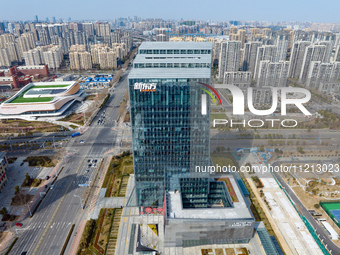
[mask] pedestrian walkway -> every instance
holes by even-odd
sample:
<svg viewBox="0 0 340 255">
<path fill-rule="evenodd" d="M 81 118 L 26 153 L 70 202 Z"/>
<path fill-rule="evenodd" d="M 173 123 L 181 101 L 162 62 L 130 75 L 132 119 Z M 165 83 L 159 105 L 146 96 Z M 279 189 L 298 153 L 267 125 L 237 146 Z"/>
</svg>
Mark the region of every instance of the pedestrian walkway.
<svg viewBox="0 0 340 255">
<path fill-rule="evenodd" d="M 96 205 L 92 213 L 91 218 L 94 219 L 98 219 L 99 214 L 101 209 L 104 208 L 122 208 L 124 204 L 124 197 L 104 197 L 102 198 L 98 198 Z"/>
<path fill-rule="evenodd" d="M 82 220 L 80 224 L 76 233 L 76 235 L 72 243 L 71 248 L 68 254 L 71 255 L 75 255 L 77 251 L 82 235 L 83 232 L 87 221 L 86 220 Z"/>
</svg>

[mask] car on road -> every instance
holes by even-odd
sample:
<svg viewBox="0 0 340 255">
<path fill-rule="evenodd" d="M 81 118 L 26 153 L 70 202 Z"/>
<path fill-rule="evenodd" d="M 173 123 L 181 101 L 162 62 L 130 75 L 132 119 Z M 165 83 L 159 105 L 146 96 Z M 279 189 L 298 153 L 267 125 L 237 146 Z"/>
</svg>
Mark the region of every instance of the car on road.
<svg viewBox="0 0 340 255">
<path fill-rule="evenodd" d="M 23 224 L 18 222 L 18 223 L 15 224 L 15 226 L 20 227 L 24 226 L 23 225 Z"/>
<path fill-rule="evenodd" d="M 51 184 L 50 189 L 53 189 L 54 187 L 54 185 L 52 185 Z"/>
<path fill-rule="evenodd" d="M 25 251 L 20 254 L 22 255 L 27 255 L 27 251 Z"/>
<path fill-rule="evenodd" d="M 24 162 L 23 162 L 19 165 L 22 166 L 24 165 Z"/>
<path fill-rule="evenodd" d="M 85 141 L 84 140 L 80 140 L 80 143 L 84 143 Z"/>
<path fill-rule="evenodd" d="M 49 186 L 45 185 L 45 189 Z"/>
</svg>

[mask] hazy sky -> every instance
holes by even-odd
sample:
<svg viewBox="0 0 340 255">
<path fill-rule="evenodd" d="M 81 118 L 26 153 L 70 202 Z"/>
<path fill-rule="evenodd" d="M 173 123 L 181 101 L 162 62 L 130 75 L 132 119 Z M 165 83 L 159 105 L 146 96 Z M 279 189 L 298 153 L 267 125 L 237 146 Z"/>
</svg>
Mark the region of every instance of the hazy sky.
<svg viewBox="0 0 340 255">
<path fill-rule="evenodd" d="M 232 0 L 170 0 L 166 1 L 162 0 L 67 0 L 17 0 L 13 2 L 8 0 L 0 0 L 0 6 L 4 7 L 0 12 L 0 20 L 33 20 L 34 15 L 38 15 L 40 20 L 50 19 L 53 17 L 66 19 L 70 16 L 73 20 L 77 20 L 91 19 L 96 20 L 113 19 L 121 17 L 132 17 L 136 15 L 143 18 L 186 19 L 199 19 L 219 21 L 238 20 L 277 21 L 300 21 L 323 22 L 340 22 L 340 0 Z"/>
</svg>

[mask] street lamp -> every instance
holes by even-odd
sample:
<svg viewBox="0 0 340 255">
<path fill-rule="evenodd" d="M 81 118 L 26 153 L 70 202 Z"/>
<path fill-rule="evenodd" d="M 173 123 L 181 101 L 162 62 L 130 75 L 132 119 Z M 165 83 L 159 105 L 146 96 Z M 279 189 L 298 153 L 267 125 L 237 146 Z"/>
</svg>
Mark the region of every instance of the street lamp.
<svg viewBox="0 0 340 255">
<path fill-rule="evenodd" d="M 78 197 L 80 199 L 80 203 L 82 210 L 83 208 L 83 206 L 82 201 L 80 196 L 74 194 L 74 197 Z"/>
<path fill-rule="evenodd" d="M 30 208 L 29 203 L 33 203 L 33 201 L 29 201 L 31 202 L 25 204 L 28 208 L 29 209 L 30 217 L 32 217 L 32 213 Z"/>
</svg>

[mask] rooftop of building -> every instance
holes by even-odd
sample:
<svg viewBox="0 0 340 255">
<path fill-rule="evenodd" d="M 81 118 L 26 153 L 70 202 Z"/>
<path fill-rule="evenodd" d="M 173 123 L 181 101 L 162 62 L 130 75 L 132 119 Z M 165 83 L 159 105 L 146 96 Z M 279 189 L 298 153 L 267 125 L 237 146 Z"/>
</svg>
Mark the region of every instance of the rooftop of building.
<svg viewBox="0 0 340 255">
<path fill-rule="evenodd" d="M 166 79 L 173 78 L 171 79 L 180 78 L 197 78 L 195 79 L 204 78 L 209 78 L 210 80 L 211 73 L 211 69 L 209 68 L 133 68 L 130 73 L 128 77 L 131 79 Z"/>
<path fill-rule="evenodd" d="M 218 220 L 231 219 L 254 219 L 247 204 L 233 175 L 228 176 L 228 177 L 233 187 L 239 202 L 234 202 L 231 207 L 204 208 L 197 208 L 183 209 L 182 202 L 182 197 L 180 192 L 172 191 L 168 192 L 169 196 L 168 197 L 167 206 L 168 214 L 170 219 L 207 219 L 207 220 L 214 219 Z"/>
<path fill-rule="evenodd" d="M 48 96 L 50 95 L 57 94 L 62 92 L 66 90 L 77 82 L 71 81 L 66 82 L 45 82 L 29 83 L 24 87 L 17 93 L 13 97 L 3 103 L 11 104 L 30 103 L 36 103 L 49 102 L 54 99 L 54 96 Z"/>
<path fill-rule="evenodd" d="M 211 42 L 144 42 L 140 45 L 139 50 L 158 49 L 212 49 L 213 43 Z"/>
</svg>

